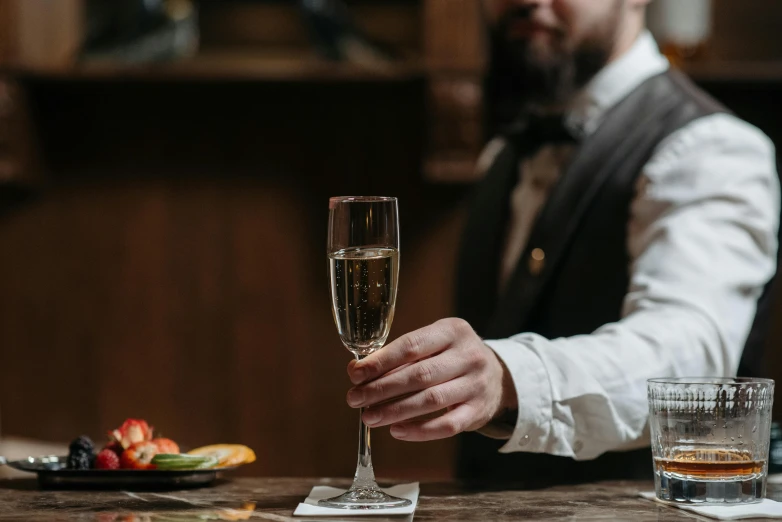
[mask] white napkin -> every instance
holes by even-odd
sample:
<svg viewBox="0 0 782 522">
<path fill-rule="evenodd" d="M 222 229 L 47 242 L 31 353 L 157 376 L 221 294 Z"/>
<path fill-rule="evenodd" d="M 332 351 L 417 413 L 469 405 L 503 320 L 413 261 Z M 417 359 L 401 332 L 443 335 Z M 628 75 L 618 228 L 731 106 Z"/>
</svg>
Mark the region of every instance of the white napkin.
<svg viewBox="0 0 782 522">
<path fill-rule="evenodd" d="M 398 508 L 372 509 L 344 509 L 323 507 L 318 505 L 319 500 L 337 496 L 345 492 L 344 490 L 327 486 L 315 486 L 303 503 L 299 504 L 293 514 L 295 516 L 337 516 L 406 515 L 414 513 L 417 506 L 419 491 L 419 482 L 397 485 L 387 488 L 381 488 L 389 495 L 410 500 L 411 504 L 407 506 Z"/>
<path fill-rule="evenodd" d="M 642 492 L 638 494 L 644 498 L 657 501 L 663 504 L 699 514 L 708 517 L 723 520 L 734 520 L 750 518 L 782 518 L 782 503 L 768 499 L 763 499 L 760 503 L 748 504 L 717 505 L 703 506 L 695 504 L 686 504 L 662 501 L 657 498 L 654 492 Z"/>
</svg>

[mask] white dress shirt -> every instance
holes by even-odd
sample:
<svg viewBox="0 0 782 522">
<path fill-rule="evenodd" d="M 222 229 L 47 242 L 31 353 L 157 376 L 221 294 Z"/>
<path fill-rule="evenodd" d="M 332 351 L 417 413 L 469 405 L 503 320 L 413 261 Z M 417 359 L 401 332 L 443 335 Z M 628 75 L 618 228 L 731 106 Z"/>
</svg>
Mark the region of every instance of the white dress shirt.
<svg viewBox="0 0 782 522">
<path fill-rule="evenodd" d="M 503 433 L 496 425 L 484 428 L 484 434 L 509 439 L 500 452 L 543 452 L 582 460 L 595 458 L 605 451 L 638 448 L 649 444 L 646 380 L 654 377 L 734 375 L 756 311 L 757 298 L 775 270 L 780 202 L 773 143 L 759 130 L 729 114 L 717 114 L 697 119 L 662 141 L 640 175 L 627 229 L 630 283 L 622 311 L 622 319 L 586 335 L 551 340 L 526 332 L 507 339 L 486 340 L 512 374 L 519 405 L 517 423 Z M 668 65 L 648 31 L 643 33 L 628 52 L 608 65 L 582 91 L 566 115 L 567 126 L 583 137 L 597 130 L 607 110 L 650 77 L 666 70 Z M 518 261 L 538 213 L 572 154 L 572 146 L 548 146 L 523 162 L 523 176 L 511 196 L 512 207 L 500 285 Z M 499 144 L 489 144 L 479 166 L 489 163 Z"/>
</svg>

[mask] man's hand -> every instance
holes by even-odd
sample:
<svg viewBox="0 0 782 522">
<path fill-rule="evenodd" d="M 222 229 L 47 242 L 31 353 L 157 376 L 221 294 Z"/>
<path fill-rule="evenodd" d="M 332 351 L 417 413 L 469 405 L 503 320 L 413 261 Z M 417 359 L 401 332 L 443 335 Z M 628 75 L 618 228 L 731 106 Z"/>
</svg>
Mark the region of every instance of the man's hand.
<svg viewBox="0 0 782 522">
<path fill-rule="evenodd" d="M 348 392 L 347 401 L 350 406 L 367 408 L 363 415 L 364 422 L 371 427 L 391 425 L 391 433 L 395 438 L 412 441 L 424 441 L 449 437 L 464 431 L 478 430 L 507 410 L 517 409 L 516 395 L 509 372 L 498 358 L 464 320 L 454 318 L 441 320 L 429 326 L 407 334 L 360 361 L 350 361 L 348 373 L 355 387 Z M 446 409 L 443 415 L 423 420 L 415 418 Z"/>
</svg>

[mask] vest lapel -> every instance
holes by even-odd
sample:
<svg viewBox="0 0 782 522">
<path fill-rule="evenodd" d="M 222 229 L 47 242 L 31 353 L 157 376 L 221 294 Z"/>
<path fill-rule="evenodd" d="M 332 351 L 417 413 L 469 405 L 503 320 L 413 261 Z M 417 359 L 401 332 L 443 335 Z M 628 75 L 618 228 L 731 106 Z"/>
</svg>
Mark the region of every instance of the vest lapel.
<svg viewBox="0 0 782 522">
<path fill-rule="evenodd" d="M 496 307 L 498 296 L 498 285 L 500 258 L 503 248 L 504 233 L 509 213 L 509 194 L 518 179 L 518 155 L 513 145 L 506 142 L 484 178 L 476 189 L 462 238 L 457 275 L 457 314 L 468 321 L 479 334 L 484 330 Z"/>
<path fill-rule="evenodd" d="M 640 172 L 620 172 L 623 165 L 637 163 L 627 161 L 629 156 L 648 150 L 643 143 L 658 139 L 655 124 L 676 106 L 675 98 L 667 96 L 666 82 L 655 81 L 659 76 L 648 81 L 610 111 L 597 131 L 582 144 L 575 158 L 550 195 L 536 222 L 525 250 L 499 301 L 485 334 L 489 338 L 507 337 L 522 332 L 537 299 L 557 267 L 577 231 L 586 211 L 603 186 L 616 174 L 638 176 Z M 530 270 L 529 261 L 532 249 L 541 249 L 545 255 L 543 269 L 534 272 Z"/>
</svg>

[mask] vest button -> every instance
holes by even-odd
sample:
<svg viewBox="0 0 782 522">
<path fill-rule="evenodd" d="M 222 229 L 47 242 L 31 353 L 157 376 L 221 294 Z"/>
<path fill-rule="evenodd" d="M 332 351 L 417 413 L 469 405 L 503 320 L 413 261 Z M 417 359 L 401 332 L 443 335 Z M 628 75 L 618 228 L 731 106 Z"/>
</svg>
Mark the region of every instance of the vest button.
<svg viewBox="0 0 782 522">
<path fill-rule="evenodd" d="M 528 262 L 529 273 L 530 271 L 531 275 L 536 276 L 540 274 L 545 266 L 545 252 L 540 248 L 536 248 L 531 251 Z"/>
</svg>

